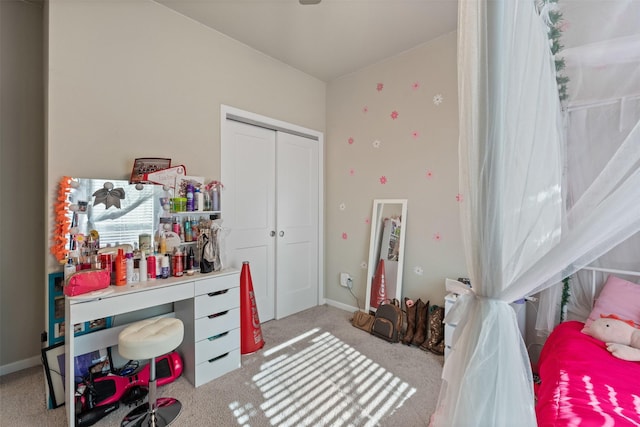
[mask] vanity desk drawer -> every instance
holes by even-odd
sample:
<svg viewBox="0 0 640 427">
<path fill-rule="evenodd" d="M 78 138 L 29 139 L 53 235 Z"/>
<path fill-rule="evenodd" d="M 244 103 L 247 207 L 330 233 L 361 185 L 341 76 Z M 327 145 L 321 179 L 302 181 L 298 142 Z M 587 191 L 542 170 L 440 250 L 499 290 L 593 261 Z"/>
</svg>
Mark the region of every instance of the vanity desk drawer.
<svg viewBox="0 0 640 427">
<path fill-rule="evenodd" d="M 240 349 L 238 348 L 206 361 L 196 366 L 196 380 L 194 385 L 197 387 L 236 369 L 240 368 L 241 362 Z"/>
<path fill-rule="evenodd" d="M 196 343 L 195 360 L 196 365 L 197 365 L 239 348 L 240 342 L 240 329 L 238 328 L 215 335 L 202 340 Z"/>
<path fill-rule="evenodd" d="M 195 320 L 195 340 L 196 342 L 240 327 L 240 308 L 236 308 L 218 313 L 211 316 L 202 317 Z"/>
<path fill-rule="evenodd" d="M 198 280 L 195 284 L 195 295 L 202 295 L 221 291 L 233 288 L 239 288 L 239 274 L 231 274 L 223 276 L 214 277 Z"/>
<path fill-rule="evenodd" d="M 196 296 L 195 301 L 195 318 L 198 318 L 222 312 L 230 309 L 239 307 L 240 295 L 240 291 L 238 287 L 234 287 L 210 292 L 202 295 Z"/>
</svg>

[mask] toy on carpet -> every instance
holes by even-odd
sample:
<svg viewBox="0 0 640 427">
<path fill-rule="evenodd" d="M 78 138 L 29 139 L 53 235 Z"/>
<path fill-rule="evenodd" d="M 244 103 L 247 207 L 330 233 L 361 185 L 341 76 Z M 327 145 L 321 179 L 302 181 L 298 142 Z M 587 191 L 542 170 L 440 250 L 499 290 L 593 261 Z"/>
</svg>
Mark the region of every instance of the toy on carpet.
<svg viewBox="0 0 640 427">
<path fill-rule="evenodd" d="M 582 332 L 606 343 L 607 350 L 614 356 L 620 359 L 630 361 L 640 361 L 640 330 L 635 325 L 633 321 L 628 321 L 621 319 L 615 315 L 601 316 L 601 317 L 582 329 Z"/>
<path fill-rule="evenodd" d="M 147 395 L 150 375 L 150 365 L 146 364 L 139 370 L 130 374 L 124 375 L 109 374 L 95 378 L 89 377 L 79 384 L 76 394 L 76 427 L 86 427 L 91 426 L 110 413 L 119 408 L 120 402 L 129 406 L 140 404 Z M 180 376 L 183 370 L 182 360 L 178 352 L 173 351 L 156 359 L 156 375 L 157 385 L 161 386 L 172 382 Z"/>
</svg>

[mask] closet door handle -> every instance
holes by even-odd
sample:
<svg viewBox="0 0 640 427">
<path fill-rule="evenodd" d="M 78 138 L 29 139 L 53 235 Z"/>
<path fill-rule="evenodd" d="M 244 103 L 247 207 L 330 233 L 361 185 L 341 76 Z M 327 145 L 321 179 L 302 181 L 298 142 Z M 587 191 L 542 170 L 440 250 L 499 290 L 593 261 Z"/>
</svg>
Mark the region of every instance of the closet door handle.
<svg viewBox="0 0 640 427">
<path fill-rule="evenodd" d="M 274 237 L 276 234 L 275 230 L 271 230 L 273 231 L 270 231 L 270 237 Z"/>
<path fill-rule="evenodd" d="M 284 231 L 280 231 L 279 234 L 280 237 L 283 237 L 284 235 Z"/>
</svg>

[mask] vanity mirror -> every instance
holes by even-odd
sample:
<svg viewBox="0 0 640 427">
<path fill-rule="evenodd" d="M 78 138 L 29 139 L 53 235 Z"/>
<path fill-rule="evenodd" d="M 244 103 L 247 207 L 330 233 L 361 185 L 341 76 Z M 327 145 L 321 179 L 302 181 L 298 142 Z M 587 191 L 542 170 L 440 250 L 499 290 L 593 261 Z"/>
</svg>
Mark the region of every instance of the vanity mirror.
<svg viewBox="0 0 640 427">
<path fill-rule="evenodd" d="M 407 199 L 374 199 L 373 204 L 369 249 L 365 311 L 372 312 L 376 310 L 381 299 L 391 299 L 396 298 L 401 301 L 402 289 L 403 265 L 406 227 Z M 384 280 L 380 283 L 379 266 L 384 272 Z"/>
<path fill-rule="evenodd" d="M 151 240 L 163 210 L 160 199 L 169 196 L 164 194 L 163 187 L 159 185 L 144 184 L 130 184 L 124 180 L 112 180 L 88 178 L 73 178 L 69 198 L 70 204 L 69 208 L 70 224 L 75 233 L 82 238 L 90 238 L 90 230 L 97 230 L 99 237 L 99 241 L 101 248 L 108 245 L 131 244 L 138 243 L 141 235 L 148 235 Z M 67 240 L 67 248 L 74 249 L 77 242 Z"/>
</svg>

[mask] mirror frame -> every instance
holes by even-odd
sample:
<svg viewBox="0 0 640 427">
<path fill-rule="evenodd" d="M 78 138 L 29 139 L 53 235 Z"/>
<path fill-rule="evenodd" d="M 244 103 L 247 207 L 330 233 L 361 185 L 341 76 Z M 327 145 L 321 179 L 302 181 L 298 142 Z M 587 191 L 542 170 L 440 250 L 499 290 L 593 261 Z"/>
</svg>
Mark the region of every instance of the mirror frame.
<svg viewBox="0 0 640 427">
<path fill-rule="evenodd" d="M 114 243 L 105 237 L 105 227 L 110 227 L 126 218 L 131 219 L 135 213 L 142 205 L 146 205 L 147 213 L 144 218 L 149 222 L 136 223 L 142 227 L 127 229 L 124 223 L 120 223 L 124 234 L 136 235 L 137 238 L 119 242 L 130 245 L 132 249 L 134 243 L 139 243 L 138 237 L 141 233 L 150 234 L 152 244 L 155 240 L 160 216 L 165 212 L 159 202 L 161 197 L 170 195 L 170 193 L 164 190 L 162 185 L 152 184 L 138 184 L 119 179 L 89 178 L 71 178 L 73 183 L 68 196 L 69 206 L 67 215 L 71 226 L 77 228 L 80 233 L 87 237 L 90 230 L 95 229 L 99 232 L 100 244 Z M 96 198 L 96 192 L 106 186 L 110 185 L 113 190 L 122 189 L 122 195 L 115 205 L 112 200 L 103 201 Z M 78 249 L 73 241 L 73 232 L 65 235 L 65 247 L 71 251 Z M 83 203 L 85 208 L 78 209 Z M 139 197 L 142 193 L 144 198 Z"/>
<path fill-rule="evenodd" d="M 396 298 L 401 302 L 405 242 L 408 199 L 374 199 L 371 220 L 371 229 L 369 245 L 368 267 L 366 281 L 366 292 L 365 313 L 374 312 L 375 308 L 371 307 L 371 294 L 372 282 L 376 272 L 379 256 L 379 251 L 383 222 L 384 205 L 395 204 L 401 205 L 401 222 L 400 237 L 398 251 L 398 265 L 396 279 L 396 295 L 389 295 L 390 298 Z"/>
</svg>

